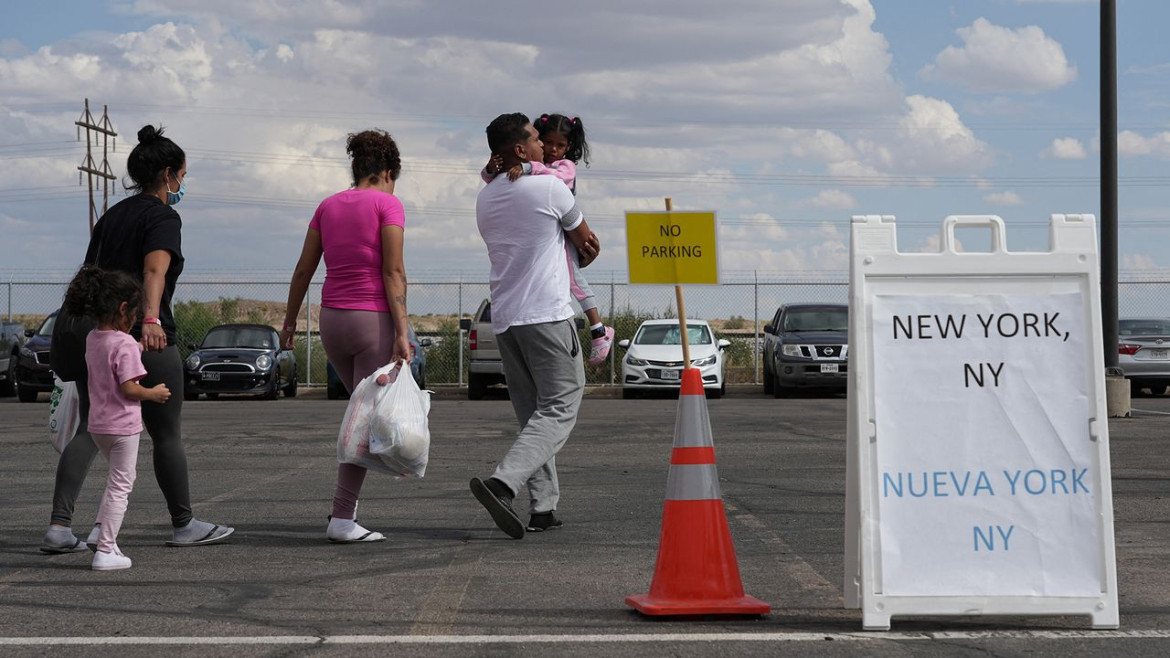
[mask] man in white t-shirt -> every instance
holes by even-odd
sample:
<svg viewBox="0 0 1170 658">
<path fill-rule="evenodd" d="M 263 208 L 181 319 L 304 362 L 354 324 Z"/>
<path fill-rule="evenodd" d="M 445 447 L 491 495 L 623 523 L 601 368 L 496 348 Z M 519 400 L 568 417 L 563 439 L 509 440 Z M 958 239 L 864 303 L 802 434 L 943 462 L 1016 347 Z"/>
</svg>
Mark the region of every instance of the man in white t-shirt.
<svg viewBox="0 0 1170 658">
<path fill-rule="evenodd" d="M 491 515 L 498 528 L 517 540 L 527 531 L 548 531 L 562 525 L 554 514 L 560 495 L 554 456 L 566 442 L 575 424 L 585 383 L 582 352 L 573 319 L 564 240 L 569 238 L 578 247 L 584 267 L 596 257 L 599 247 L 566 185 L 554 176 L 523 176 L 514 181 L 499 175 L 480 192 L 476 205 L 477 225 L 488 250 L 491 266 L 492 327 L 501 353 L 510 397 L 521 429 L 514 444 L 488 479 L 472 478 L 470 490 Z M 490 149 L 503 160 L 503 170 L 543 156 L 543 145 L 526 115 L 517 113 L 498 116 L 486 129 Z M 525 525 L 512 507 L 512 500 L 524 487 L 528 490 L 530 519 Z"/>
</svg>

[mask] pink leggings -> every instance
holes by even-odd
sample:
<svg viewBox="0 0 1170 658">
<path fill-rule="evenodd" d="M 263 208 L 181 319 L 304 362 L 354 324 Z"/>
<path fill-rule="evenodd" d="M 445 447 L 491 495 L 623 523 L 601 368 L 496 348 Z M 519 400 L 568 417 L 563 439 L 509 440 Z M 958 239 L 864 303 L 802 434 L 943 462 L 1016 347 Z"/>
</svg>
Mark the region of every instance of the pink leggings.
<svg viewBox="0 0 1170 658">
<path fill-rule="evenodd" d="M 391 317 L 388 312 L 342 309 L 323 307 L 319 317 L 319 331 L 326 354 L 343 384 L 352 392 L 357 383 L 379 368 L 389 363 L 396 335 Z M 337 484 L 333 500 L 332 517 L 342 519 L 353 519 L 361 488 L 367 472 L 365 468 L 352 464 L 339 464 Z"/>
<path fill-rule="evenodd" d="M 136 480 L 136 467 L 140 438 L 140 434 L 126 435 L 111 435 L 91 433 L 91 437 L 109 463 L 107 483 L 96 520 L 101 526 L 96 549 L 105 552 L 114 552 L 117 536 L 123 522 L 128 503 L 128 497 Z"/>
</svg>

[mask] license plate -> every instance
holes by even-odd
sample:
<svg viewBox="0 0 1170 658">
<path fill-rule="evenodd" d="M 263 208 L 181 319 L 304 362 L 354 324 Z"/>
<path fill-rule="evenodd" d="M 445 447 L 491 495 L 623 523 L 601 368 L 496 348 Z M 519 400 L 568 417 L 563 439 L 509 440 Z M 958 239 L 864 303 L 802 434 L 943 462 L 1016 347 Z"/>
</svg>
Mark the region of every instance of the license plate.
<svg viewBox="0 0 1170 658">
<path fill-rule="evenodd" d="M 674 370 L 663 369 L 660 373 L 661 379 L 667 381 L 676 381 L 680 379 L 680 371 Z"/>
<path fill-rule="evenodd" d="M 820 373 L 839 373 L 839 364 L 820 364 Z"/>
<path fill-rule="evenodd" d="M 201 377 L 202 381 L 220 381 L 220 375 L 221 373 L 213 371 L 205 371 L 201 373 Z"/>
<path fill-rule="evenodd" d="M 1161 348 L 1159 349 L 1149 349 L 1145 350 L 1148 354 L 1148 358 L 1151 360 L 1166 360 L 1170 359 L 1170 349 Z"/>
</svg>

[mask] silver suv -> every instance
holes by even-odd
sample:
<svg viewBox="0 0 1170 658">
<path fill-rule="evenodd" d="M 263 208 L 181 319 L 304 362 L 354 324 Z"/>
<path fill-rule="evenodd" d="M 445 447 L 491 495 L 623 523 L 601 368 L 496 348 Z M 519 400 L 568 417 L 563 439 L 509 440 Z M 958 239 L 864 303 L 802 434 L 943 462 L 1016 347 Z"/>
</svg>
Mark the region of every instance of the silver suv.
<svg viewBox="0 0 1170 658">
<path fill-rule="evenodd" d="M 468 331 L 469 355 L 468 399 L 473 400 L 482 399 L 488 386 L 495 384 L 506 385 L 502 360 L 491 324 L 491 302 L 485 298 L 472 318 L 461 320 L 461 328 Z"/>
</svg>

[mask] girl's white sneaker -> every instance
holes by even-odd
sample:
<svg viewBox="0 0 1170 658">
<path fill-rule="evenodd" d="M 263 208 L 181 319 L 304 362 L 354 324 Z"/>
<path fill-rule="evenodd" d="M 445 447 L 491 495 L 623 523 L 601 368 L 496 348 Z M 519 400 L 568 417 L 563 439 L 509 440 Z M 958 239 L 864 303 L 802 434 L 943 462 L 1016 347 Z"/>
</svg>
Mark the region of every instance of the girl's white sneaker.
<svg viewBox="0 0 1170 658">
<path fill-rule="evenodd" d="M 98 571 L 117 570 L 131 568 L 132 562 L 130 558 L 118 552 L 95 551 L 91 566 L 92 569 Z"/>
</svg>

